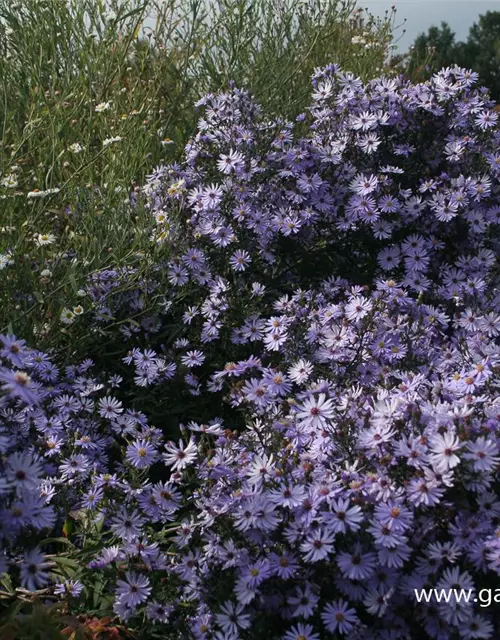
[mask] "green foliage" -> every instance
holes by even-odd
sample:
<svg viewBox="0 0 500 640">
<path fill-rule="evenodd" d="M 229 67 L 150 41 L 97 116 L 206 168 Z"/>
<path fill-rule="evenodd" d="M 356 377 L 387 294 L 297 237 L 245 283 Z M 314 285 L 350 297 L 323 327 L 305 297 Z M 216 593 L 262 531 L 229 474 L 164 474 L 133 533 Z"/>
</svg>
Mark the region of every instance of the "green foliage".
<svg viewBox="0 0 500 640">
<path fill-rule="evenodd" d="M 61 615 L 54 606 L 45 606 L 38 604 L 20 607 L 18 602 L 8 613 L 11 615 L 2 616 L 8 620 L 3 624 L 0 623 L 0 637 L 4 640 L 64 640 L 64 636 L 61 634 L 62 624 Z M 83 640 L 84 636 L 79 633 L 74 640 L 80 639 Z"/>
</svg>

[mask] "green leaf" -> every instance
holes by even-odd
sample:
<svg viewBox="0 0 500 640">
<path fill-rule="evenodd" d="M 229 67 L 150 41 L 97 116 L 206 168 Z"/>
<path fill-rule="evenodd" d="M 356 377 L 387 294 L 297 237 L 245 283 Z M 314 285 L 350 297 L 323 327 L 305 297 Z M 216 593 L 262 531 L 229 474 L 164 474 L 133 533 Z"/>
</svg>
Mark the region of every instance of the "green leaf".
<svg viewBox="0 0 500 640">
<path fill-rule="evenodd" d="M 107 581 L 100 577 L 95 581 L 92 591 L 93 595 L 93 607 L 97 610 L 102 604 L 102 600 L 101 598 L 104 587 Z"/>
<path fill-rule="evenodd" d="M 76 294 L 78 290 L 78 288 L 75 277 L 73 273 L 70 273 L 69 276 L 69 280 L 74 293 Z"/>
<path fill-rule="evenodd" d="M 48 538 L 39 543 L 40 548 L 41 547 L 51 544 L 56 543 L 64 544 L 70 546 L 74 548 L 74 546 L 72 542 L 66 538 L 62 537 L 51 537 L 53 538 Z"/>
<path fill-rule="evenodd" d="M 75 560 L 71 558 L 64 556 L 55 556 L 53 559 L 54 562 L 63 566 L 72 568 L 77 569 L 80 567 L 79 563 Z"/>
<path fill-rule="evenodd" d="M 15 590 L 12 584 L 11 576 L 9 574 L 5 573 L 1 575 L 0 579 L 0 583 L 6 592 L 10 594 L 15 594 Z"/>
</svg>

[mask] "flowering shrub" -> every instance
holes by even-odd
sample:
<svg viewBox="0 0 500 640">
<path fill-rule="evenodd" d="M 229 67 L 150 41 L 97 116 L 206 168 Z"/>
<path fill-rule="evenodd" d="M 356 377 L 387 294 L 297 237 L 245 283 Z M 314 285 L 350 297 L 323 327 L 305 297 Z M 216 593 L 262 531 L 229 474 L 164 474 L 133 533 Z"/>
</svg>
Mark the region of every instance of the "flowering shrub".
<svg viewBox="0 0 500 640">
<path fill-rule="evenodd" d="M 90 376 L 89 361 L 59 377 L 49 360 L 8 336 L 3 338 L 5 420 L 19 425 L 4 443 L 6 478 L 2 494 L 10 522 L 29 500 L 39 506 L 5 533 L 11 567 L 20 562 L 20 581 L 30 589 L 50 584 L 36 530 L 54 529 L 71 514 L 81 573 L 54 590 L 65 597 L 79 595 L 99 575 L 113 599 L 112 611 L 131 627 L 152 638 L 161 624 L 172 637 L 233 640 L 266 636 L 288 640 L 315 640 L 346 635 L 356 638 L 495 638 L 498 615 L 471 602 L 417 603 L 413 589 L 491 589 L 500 573 L 500 507 L 497 473 L 500 461 L 498 226 L 500 220 L 498 130 L 487 94 L 474 88 L 475 75 L 460 68 L 446 68 L 422 86 L 384 78 L 365 83 L 331 65 L 314 73 L 313 106 L 294 123 L 267 119 L 247 92 L 236 89 L 202 99 L 204 114 L 182 164 L 156 168 L 134 206 L 145 205 L 156 225 L 150 240 L 160 258 L 147 272 L 120 269 L 96 272 L 86 287 L 93 331 L 119 324 L 128 351 L 112 376 Z M 183 402 L 174 440 L 163 416 Z M 18 534 L 28 528 L 34 544 L 21 559 Z M 131 398 L 155 420 L 152 428 L 140 411 L 126 410 L 123 403 Z M 31 480 L 20 494 L 18 468 Z"/>
</svg>

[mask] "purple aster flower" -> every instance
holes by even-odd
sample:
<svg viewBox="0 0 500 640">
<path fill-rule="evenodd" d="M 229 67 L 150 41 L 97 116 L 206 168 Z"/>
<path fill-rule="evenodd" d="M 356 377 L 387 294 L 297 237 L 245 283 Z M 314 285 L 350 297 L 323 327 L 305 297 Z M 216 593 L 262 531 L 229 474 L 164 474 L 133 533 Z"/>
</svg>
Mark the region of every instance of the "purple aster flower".
<svg viewBox="0 0 500 640">
<path fill-rule="evenodd" d="M 215 617 L 217 624 L 221 627 L 224 632 L 235 635 L 238 634 L 240 629 L 244 630 L 249 628 L 251 624 L 251 620 L 249 615 L 245 613 L 245 606 L 240 603 L 234 603 L 230 601 L 227 601 L 220 606 L 221 613 L 216 614 Z"/>
<path fill-rule="evenodd" d="M 471 461 L 475 471 L 480 472 L 487 472 L 491 471 L 497 466 L 500 461 L 498 444 L 494 441 L 483 436 L 479 436 L 475 441 L 467 443 L 468 452 L 462 457 Z"/>
<path fill-rule="evenodd" d="M 323 528 L 319 527 L 307 535 L 305 541 L 301 544 L 300 549 L 303 553 L 304 560 L 313 563 L 326 559 L 333 553 L 334 549 L 333 544 L 335 537 L 333 533 L 327 531 Z"/>
<path fill-rule="evenodd" d="M 247 476 L 249 484 L 253 486 L 261 486 L 263 482 L 273 479 L 275 472 L 275 465 L 273 461 L 273 455 L 269 456 L 263 455 L 265 456 L 256 456 L 250 465 L 247 470 Z"/>
<path fill-rule="evenodd" d="M 195 350 L 193 351 L 188 351 L 181 359 L 182 364 L 190 368 L 197 366 L 201 366 L 205 359 L 204 355 L 201 351 Z"/>
<path fill-rule="evenodd" d="M 116 593 L 118 601 L 122 604 L 134 608 L 146 600 L 147 600 L 151 592 L 151 586 L 148 578 L 131 571 L 127 571 L 125 575 L 127 580 L 117 580 L 117 586 Z"/>
<path fill-rule="evenodd" d="M 297 384 L 301 384 L 308 380 L 313 370 L 313 365 L 309 362 L 305 360 L 301 359 L 288 370 L 288 374 L 291 380 Z"/>
<path fill-rule="evenodd" d="M 46 560 L 46 556 L 37 548 L 25 553 L 20 565 L 20 573 L 21 583 L 24 588 L 30 591 L 34 591 L 46 587 L 50 580 L 47 570 L 51 565 Z"/>
<path fill-rule="evenodd" d="M 165 624 L 169 621 L 171 614 L 174 609 L 174 605 L 169 605 L 157 602 L 158 601 L 151 601 L 147 606 L 146 614 L 149 620 L 150 620 L 154 623 L 159 622 Z"/>
<path fill-rule="evenodd" d="M 249 253 L 244 250 L 237 250 L 230 259 L 230 264 L 234 271 L 241 272 L 245 271 L 247 267 L 251 262 L 251 258 Z"/>
<path fill-rule="evenodd" d="M 58 595 L 66 596 L 70 596 L 75 598 L 79 597 L 83 590 L 84 586 L 80 581 L 76 580 L 68 580 L 56 584 L 54 588 L 54 593 Z"/>
<path fill-rule="evenodd" d="M 23 371 L 18 371 L 0 368 L 0 387 L 6 394 L 19 399 L 29 405 L 37 404 L 40 399 L 33 381 L 27 373 Z M 0 406 L 5 399 L 0 398 Z"/>
<path fill-rule="evenodd" d="M 141 469 L 151 466 L 155 461 L 157 457 L 157 453 L 155 447 L 149 442 L 142 439 L 134 442 L 127 447 L 127 460 L 135 467 Z"/>
<path fill-rule="evenodd" d="M 171 466 L 173 471 L 180 471 L 189 465 L 191 465 L 197 457 L 198 453 L 196 444 L 193 438 L 190 439 L 187 445 L 180 439 L 178 448 L 172 441 L 164 445 L 167 452 L 163 454 L 163 458 L 167 466 Z"/>
<path fill-rule="evenodd" d="M 221 155 L 217 163 L 218 168 L 222 173 L 227 174 L 240 170 L 244 167 L 244 159 L 243 155 L 239 152 L 233 150 L 226 154 L 221 154 Z"/>
<path fill-rule="evenodd" d="M 348 603 L 342 600 L 340 600 L 327 604 L 321 613 L 321 617 L 324 625 L 328 632 L 333 634 L 337 632 L 344 635 L 350 632 L 357 623 L 358 621 L 355 610 L 349 607 Z"/>
<path fill-rule="evenodd" d="M 83 495 L 81 503 L 81 507 L 85 509 L 95 509 L 103 499 L 104 495 L 102 488 L 94 487 L 88 491 Z"/>
<path fill-rule="evenodd" d="M 98 404 L 99 408 L 99 414 L 103 417 L 110 419 L 118 417 L 123 411 L 122 403 L 118 400 L 110 396 L 105 396 L 107 397 L 101 399 Z"/>
<path fill-rule="evenodd" d="M 498 114 L 490 110 L 486 110 L 476 116 L 475 122 L 477 126 L 481 129 L 485 130 L 495 126 L 498 119 Z"/>
<path fill-rule="evenodd" d="M 266 579 L 271 576 L 271 567 L 269 561 L 264 559 L 260 559 L 255 562 L 250 563 L 250 564 L 242 569 L 240 575 L 239 579 L 247 585 L 251 589 L 255 589 Z"/>
<path fill-rule="evenodd" d="M 333 532 L 338 533 L 346 533 L 348 530 L 355 531 L 359 530 L 363 517 L 362 511 L 360 507 L 356 505 L 351 505 L 350 501 L 339 498 L 332 501 L 331 510 L 324 512 L 323 517 L 324 521 Z"/>
<path fill-rule="evenodd" d="M 287 552 L 279 554 L 272 552 L 269 556 L 270 566 L 274 573 L 279 577 L 285 580 L 292 578 L 296 573 L 299 567 L 296 558 Z"/>
<path fill-rule="evenodd" d="M 312 590 L 310 585 L 308 584 L 304 587 L 296 587 L 296 595 L 287 598 L 289 604 L 293 609 L 293 616 L 296 617 L 301 616 L 307 619 L 313 615 L 319 602 L 319 598 Z"/>
<path fill-rule="evenodd" d="M 326 398 L 325 393 L 320 393 L 317 398 L 309 398 L 299 409 L 297 416 L 302 426 L 315 429 L 324 428 L 328 425 L 328 421 L 332 420 L 334 416 L 333 404 L 331 400 Z"/>
<path fill-rule="evenodd" d="M 28 453 L 24 454 L 18 453 L 12 453 L 8 459 L 6 469 L 6 479 L 15 486 L 17 491 L 21 493 L 26 490 L 33 490 L 38 486 L 42 473 L 42 469 L 41 462 L 38 457 Z"/>
<path fill-rule="evenodd" d="M 446 471 L 455 467 L 460 463 L 460 459 L 456 452 L 458 452 L 462 447 L 456 435 L 452 433 L 445 433 L 444 435 L 436 434 L 433 438 L 430 444 L 430 460 L 435 466 L 437 470 Z"/>
<path fill-rule="evenodd" d="M 121 508 L 120 512 L 113 518 L 110 527 L 114 534 L 126 541 L 131 541 L 138 537 L 141 533 L 142 527 L 144 523 L 144 518 L 136 511 L 128 511 L 124 508 Z"/>
<path fill-rule="evenodd" d="M 349 553 L 343 552 L 337 555 L 336 560 L 338 566 L 342 574 L 349 579 L 360 580 L 365 580 L 371 577 L 375 570 L 376 562 L 376 558 L 375 554 L 371 552 L 362 554 L 360 545 L 357 544 L 353 553 Z"/>
<path fill-rule="evenodd" d="M 288 630 L 283 637 L 283 640 L 320 640 L 320 635 L 314 631 L 314 629 L 311 625 L 307 624 L 302 624 L 300 623 Z"/>
<path fill-rule="evenodd" d="M 8 359 L 15 367 L 21 368 L 25 366 L 26 356 L 26 342 L 17 338 L 13 335 L 0 335 L 0 340 L 2 347 L 0 350 L 0 357 Z"/>
</svg>

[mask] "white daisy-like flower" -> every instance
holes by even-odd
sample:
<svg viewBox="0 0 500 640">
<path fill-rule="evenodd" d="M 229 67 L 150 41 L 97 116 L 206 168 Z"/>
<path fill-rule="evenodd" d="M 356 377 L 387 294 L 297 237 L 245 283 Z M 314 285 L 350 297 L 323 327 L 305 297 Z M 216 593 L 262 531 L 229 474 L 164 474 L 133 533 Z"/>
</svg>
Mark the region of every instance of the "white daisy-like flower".
<svg viewBox="0 0 500 640">
<path fill-rule="evenodd" d="M 154 214 L 155 220 L 158 225 L 161 225 L 167 222 L 167 217 L 166 213 L 162 211 L 158 211 L 155 215 Z"/>
<path fill-rule="evenodd" d="M 53 234 L 37 234 L 35 238 L 35 242 L 39 247 L 42 246 L 53 244 L 55 242 L 56 238 Z"/>
<path fill-rule="evenodd" d="M 106 147 L 114 143 L 122 141 L 123 138 L 120 136 L 116 136 L 114 137 L 113 137 L 103 140 L 103 147 Z"/>
<path fill-rule="evenodd" d="M 186 180 L 182 179 L 178 181 L 171 184 L 167 191 L 168 195 L 175 195 L 175 194 L 183 192 L 185 189 L 185 181 Z"/>
<path fill-rule="evenodd" d="M 42 198 L 48 195 L 57 193 L 61 190 L 58 188 L 51 188 L 53 189 L 43 190 L 35 189 L 32 191 L 28 192 L 27 197 L 27 198 L 31 199 Z"/>
<path fill-rule="evenodd" d="M 111 103 L 109 102 L 104 102 L 97 105 L 96 104 L 95 110 L 98 114 L 99 113 L 109 110 L 111 106 Z"/>
<path fill-rule="evenodd" d="M 74 320 L 75 316 L 75 314 L 70 309 L 66 308 L 64 308 L 61 313 L 60 317 L 60 321 L 64 324 L 72 324 Z"/>
<path fill-rule="evenodd" d="M 116 142 L 120 142 L 122 139 L 122 137 L 121 136 L 118 136 L 114 137 L 103 140 L 103 144 L 102 142 L 103 147 L 106 147 Z"/>
<path fill-rule="evenodd" d="M 78 316 L 83 314 L 84 313 L 84 309 L 83 306 L 79 305 L 78 305 L 72 309 L 75 316 Z"/>
<path fill-rule="evenodd" d="M 18 186 L 18 182 L 17 177 L 14 173 L 11 173 L 3 178 L 0 183 L 2 187 L 10 188 L 14 188 Z"/>
</svg>

